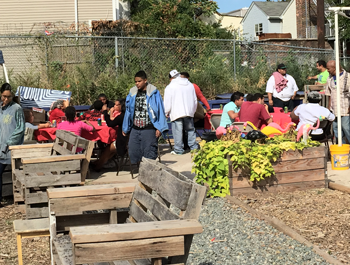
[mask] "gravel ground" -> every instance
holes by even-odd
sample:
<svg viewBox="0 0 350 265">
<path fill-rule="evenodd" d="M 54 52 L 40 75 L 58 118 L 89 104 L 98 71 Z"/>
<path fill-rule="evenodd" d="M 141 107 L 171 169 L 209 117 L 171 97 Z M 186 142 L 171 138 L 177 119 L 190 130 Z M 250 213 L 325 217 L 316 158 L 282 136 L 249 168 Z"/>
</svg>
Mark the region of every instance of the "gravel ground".
<svg viewBox="0 0 350 265">
<path fill-rule="evenodd" d="M 329 264 L 321 257 L 316 254 L 309 248 L 278 231 L 264 222 L 250 215 L 240 208 L 229 204 L 223 199 L 207 199 L 201 213 L 200 221 L 204 227 L 204 232 L 195 236 L 192 244 L 191 251 L 187 264 L 196 265 L 235 264 L 250 264 L 254 265 L 261 264 L 279 264 L 283 265 L 292 264 L 301 264 L 324 265 Z"/>
</svg>

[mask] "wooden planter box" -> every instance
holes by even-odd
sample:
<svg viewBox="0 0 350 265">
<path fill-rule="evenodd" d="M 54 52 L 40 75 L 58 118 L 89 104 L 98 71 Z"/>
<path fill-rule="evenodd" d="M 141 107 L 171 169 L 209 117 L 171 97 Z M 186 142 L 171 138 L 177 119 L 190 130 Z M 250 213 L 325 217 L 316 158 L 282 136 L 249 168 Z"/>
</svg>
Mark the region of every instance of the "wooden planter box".
<svg viewBox="0 0 350 265">
<path fill-rule="evenodd" d="M 231 195 L 240 194 L 260 192 L 264 193 L 268 192 L 289 191 L 327 187 L 328 183 L 327 178 L 327 150 L 325 146 L 319 146 L 321 147 L 306 148 L 302 151 L 294 151 L 290 150 L 283 153 L 281 158 L 273 164 L 276 175 L 258 182 L 251 182 L 248 178 L 243 177 L 240 170 L 234 171 L 232 167 L 232 163 L 229 156 L 229 177 L 230 191 Z"/>
</svg>

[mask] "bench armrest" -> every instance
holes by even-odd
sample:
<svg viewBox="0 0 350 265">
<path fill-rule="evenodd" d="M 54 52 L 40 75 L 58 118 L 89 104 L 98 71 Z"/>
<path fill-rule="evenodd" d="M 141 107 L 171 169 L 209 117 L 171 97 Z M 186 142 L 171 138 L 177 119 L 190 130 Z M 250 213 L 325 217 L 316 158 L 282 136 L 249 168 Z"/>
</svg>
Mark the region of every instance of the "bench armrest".
<svg viewBox="0 0 350 265">
<path fill-rule="evenodd" d="M 34 164 L 39 163 L 54 162 L 65 161 L 76 160 L 80 160 L 85 159 L 85 155 L 83 154 L 77 154 L 73 155 L 69 155 L 55 156 L 51 156 L 36 158 L 28 158 L 22 159 L 22 163 L 25 164 Z"/>
<path fill-rule="evenodd" d="M 27 149 L 44 148 L 51 148 L 53 147 L 53 143 L 49 143 L 45 144 L 33 144 L 23 145 L 19 145 L 9 146 L 9 150 L 16 150 Z"/>
<path fill-rule="evenodd" d="M 203 232 L 203 228 L 198 220 L 190 219 L 185 220 L 173 220 L 165 221 L 145 222 L 137 223 L 117 224 L 97 225 L 92 227 L 90 226 L 70 227 L 70 236 L 73 244 L 82 243 L 92 243 L 99 242 L 116 241 L 140 239 L 154 238 L 187 235 L 191 235 Z"/>
</svg>

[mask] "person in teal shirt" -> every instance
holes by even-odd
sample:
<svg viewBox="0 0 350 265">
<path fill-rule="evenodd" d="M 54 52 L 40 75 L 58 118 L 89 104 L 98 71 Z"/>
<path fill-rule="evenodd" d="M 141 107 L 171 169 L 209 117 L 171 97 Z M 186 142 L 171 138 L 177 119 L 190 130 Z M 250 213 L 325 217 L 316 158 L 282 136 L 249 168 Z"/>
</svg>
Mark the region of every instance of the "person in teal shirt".
<svg viewBox="0 0 350 265">
<path fill-rule="evenodd" d="M 327 80 L 329 76 L 329 74 L 326 68 L 326 63 L 324 60 L 320 60 L 316 62 L 316 67 L 319 72 L 320 70 L 320 74 L 310 77 L 309 75 L 308 80 L 314 79 L 318 80 L 314 83 L 317 85 L 322 85 L 327 83 Z"/>
<path fill-rule="evenodd" d="M 235 92 L 231 95 L 230 102 L 226 104 L 223 110 L 222 117 L 221 115 L 220 127 L 226 127 L 226 125 L 231 125 L 238 116 L 238 113 L 242 104 L 244 100 L 244 94 L 240 92 Z"/>
</svg>

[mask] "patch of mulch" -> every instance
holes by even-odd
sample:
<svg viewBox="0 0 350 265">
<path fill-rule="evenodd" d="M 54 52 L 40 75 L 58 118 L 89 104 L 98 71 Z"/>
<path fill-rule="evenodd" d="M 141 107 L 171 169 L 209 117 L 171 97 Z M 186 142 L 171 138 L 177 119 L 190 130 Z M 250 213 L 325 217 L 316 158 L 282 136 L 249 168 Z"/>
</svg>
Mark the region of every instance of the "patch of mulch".
<svg viewBox="0 0 350 265">
<path fill-rule="evenodd" d="M 0 265 L 18 265 L 18 257 L 16 235 L 13 228 L 13 221 L 17 219 L 22 219 L 22 214 L 17 211 L 15 206 L 9 202 L 4 207 L 0 208 Z M 36 237 L 34 238 L 22 239 L 22 246 L 23 264 L 29 265 L 50 264 L 50 254 L 49 237 Z"/>
<path fill-rule="evenodd" d="M 316 189 L 314 190 L 298 191 L 291 193 L 284 192 L 284 193 L 269 194 L 263 195 L 260 193 L 236 196 L 241 200 L 246 203 L 252 208 L 269 216 L 278 218 L 302 235 L 308 240 L 314 244 L 325 250 L 330 254 L 346 264 L 350 264 L 350 194 L 328 189 Z"/>
</svg>

